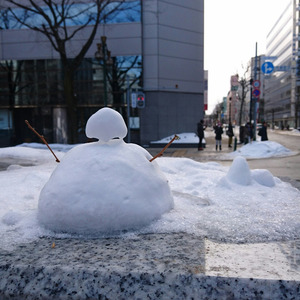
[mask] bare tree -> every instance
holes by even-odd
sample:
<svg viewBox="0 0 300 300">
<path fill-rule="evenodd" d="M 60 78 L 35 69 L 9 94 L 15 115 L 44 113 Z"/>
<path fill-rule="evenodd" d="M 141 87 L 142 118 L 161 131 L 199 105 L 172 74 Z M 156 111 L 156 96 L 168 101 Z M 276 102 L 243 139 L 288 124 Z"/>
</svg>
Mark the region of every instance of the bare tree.
<svg viewBox="0 0 300 300">
<path fill-rule="evenodd" d="M 248 65 L 245 71 L 243 76 L 239 82 L 242 89 L 241 94 L 241 103 L 239 115 L 239 125 L 241 126 L 242 123 L 243 111 L 244 106 L 246 97 L 249 90 L 249 86 L 248 82 L 246 78 L 246 74 L 248 73 L 250 66 L 251 65 Z"/>
<path fill-rule="evenodd" d="M 110 73 L 107 73 L 108 80 L 112 90 L 113 94 L 113 102 L 117 107 L 121 105 L 124 86 L 126 86 L 127 77 L 129 71 L 138 66 L 139 56 L 134 56 L 129 60 L 123 57 L 112 57 L 112 69 Z M 140 75 L 130 80 L 129 88 L 131 88 L 136 82 L 140 81 L 142 77 L 141 73 L 138 74 Z"/>
<path fill-rule="evenodd" d="M 98 26 L 101 22 L 105 23 L 107 19 L 115 14 L 122 9 L 122 5 L 125 1 L 98 0 L 90 1 L 63 0 L 59 1 L 45 0 L 28 0 L 24 1 L 4 0 L 4 4 L 8 7 L 9 12 L 12 18 L 24 27 L 35 31 L 45 36 L 49 41 L 54 50 L 59 53 L 63 68 L 64 88 L 64 94 L 67 107 L 69 139 L 69 143 L 76 143 L 77 139 L 77 113 L 76 109 L 77 105 L 74 90 L 74 74 L 82 62 L 94 39 L 97 31 Z M 71 40 L 84 30 L 86 38 L 83 44 L 76 54 L 75 50 L 70 48 Z M 23 12 L 20 16 L 20 10 Z M 20 17 L 26 15 L 26 18 Z"/>
</svg>

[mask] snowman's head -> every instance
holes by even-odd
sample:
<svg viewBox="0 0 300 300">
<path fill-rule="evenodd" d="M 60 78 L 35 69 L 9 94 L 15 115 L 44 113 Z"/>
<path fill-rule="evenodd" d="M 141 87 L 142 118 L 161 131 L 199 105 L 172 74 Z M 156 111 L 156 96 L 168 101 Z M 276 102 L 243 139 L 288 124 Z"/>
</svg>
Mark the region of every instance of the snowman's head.
<svg viewBox="0 0 300 300">
<path fill-rule="evenodd" d="M 116 138 L 123 139 L 127 134 L 127 128 L 123 118 L 120 113 L 112 109 L 106 107 L 99 110 L 88 119 L 86 126 L 86 136 L 90 138 L 96 138 L 100 141 L 107 142 L 112 139 Z"/>
</svg>

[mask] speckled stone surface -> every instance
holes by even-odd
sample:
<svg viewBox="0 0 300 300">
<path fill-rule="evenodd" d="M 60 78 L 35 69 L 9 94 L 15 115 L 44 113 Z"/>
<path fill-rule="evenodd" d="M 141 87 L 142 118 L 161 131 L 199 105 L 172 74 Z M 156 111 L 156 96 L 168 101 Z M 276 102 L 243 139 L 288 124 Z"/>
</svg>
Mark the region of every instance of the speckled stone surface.
<svg viewBox="0 0 300 300">
<path fill-rule="evenodd" d="M 173 234 L 161 234 L 135 235 L 128 238 L 90 239 L 57 239 L 43 238 L 37 241 L 19 246 L 11 251 L 0 250 L 0 299 L 155 299 L 300 299 L 300 241 L 264 244 L 242 244 L 238 245 L 214 242 L 191 235 L 180 233 Z M 279 267 L 275 268 L 278 260 Z M 55 247 L 51 246 L 55 241 Z"/>
</svg>

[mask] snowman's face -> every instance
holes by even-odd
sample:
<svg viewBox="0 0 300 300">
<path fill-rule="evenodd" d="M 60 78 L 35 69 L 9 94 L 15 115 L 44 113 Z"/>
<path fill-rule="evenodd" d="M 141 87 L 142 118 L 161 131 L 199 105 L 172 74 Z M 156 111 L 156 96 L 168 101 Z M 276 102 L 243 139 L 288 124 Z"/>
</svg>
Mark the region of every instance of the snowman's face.
<svg viewBox="0 0 300 300">
<path fill-rule="evenodd" d="M 89 118 L 86 127 L 86 133 L 87 137 L 92 138 L 96 138 L 100 141 L 107 142 L 112 139 L 123 139 L 127 134 L 127 128 L 125 123 L 121 115 L 116 111 L 112 109 L 106 107 L 99 110 Z"/>
</svg>

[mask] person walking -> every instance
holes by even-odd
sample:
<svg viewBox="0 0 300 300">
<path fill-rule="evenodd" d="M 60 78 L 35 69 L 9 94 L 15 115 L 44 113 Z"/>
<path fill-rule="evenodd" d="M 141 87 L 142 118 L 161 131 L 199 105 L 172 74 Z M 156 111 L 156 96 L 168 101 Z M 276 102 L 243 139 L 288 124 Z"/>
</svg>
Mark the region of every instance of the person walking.
<svg viewBox="0 0 300 300">
<path fill-rule="evenodd" d="M 202 142 L 203 144 L 204 135 L 204 131 L 206 127 L 202 124 L 204 123 L 203 120 L 199 120 L 201 121 L 197 124 L 197 133 L 199 138 L 198 151 L 199 151 L 203 150 L 203 146 Z"/>
<path fill-rule="evenodd" d="M 261 136 L 261 141 L 266 141 L 268 140 L 267 131 L 267 123 L 265 122 L 263 122 L 263 125 L 261 129 L 259 130 L 258 135 Z"/>
<path fill-rule="evenodd" d="M 231 148 L 232 148 L 232 142 L 234 134 L 233 131 L 232 123 L 230 122 L 229 121 L 229 125 L 227 130 L 226 133 L 228 137 L 228 147 Z"/>
<path fill-rule="evenodd" d="M 215 134 L 216 146 L 216 152 L 218 149 L 218 145 L 219 147 L 220 152 L 222 149 L 222 139 L 223 129 L 220 122 L 219 121 L 215 127 L 215 132 L 214 130 Z"/>
<path fill-rule="evenodd" d="M 253 127 L 251 123 L 249 122 L 248 121 L 245 127 L 245 143 L 243 144 L 251 143 L 253 139 Z"/>
</svg>

